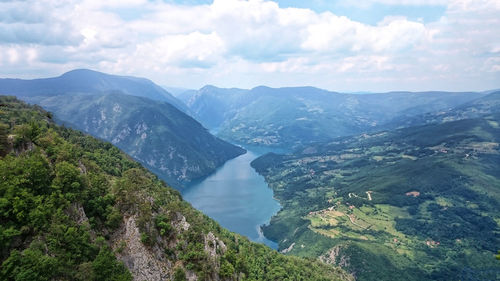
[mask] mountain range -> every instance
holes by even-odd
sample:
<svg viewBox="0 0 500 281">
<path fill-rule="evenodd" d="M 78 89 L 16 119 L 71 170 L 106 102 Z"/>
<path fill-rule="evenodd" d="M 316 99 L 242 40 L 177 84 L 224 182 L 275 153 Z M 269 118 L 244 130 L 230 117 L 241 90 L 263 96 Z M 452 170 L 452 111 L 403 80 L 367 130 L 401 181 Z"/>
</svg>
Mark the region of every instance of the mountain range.
<svg viewBox="0 0 500 281">
<path fill-rule="evenodd" d="M 149 98 L 149 99 L 168 102 L 184 112 L 187 110 L 186 106 L 165 90 L 148 79 L 129 76 L 121 76 L 108 74 L 86 69 L 76 69 L 65 73 L 58 77 L 34 79 L 30 80 L 5 78 L 0 80 L 0 93 L 14 95 L 24 99 L 38 97 L 63 95 L 74 94 L 99 94 L 114 91 L 129 95 Z"/>
<path fill-rule="evenodd" d="M 29 80 L 11 79 L 0 79 L 0 93 L 16 96 L 28 102 L 38 104 L 54 113 L 55 119 L 66 125 L 76 128 L 100 138 L 111 142 L 153 171 L 173 186 L 180 188 L 191 181 L 205 176 L 211 173 L 226 161 L 245 152 L 242 148 L 232 145 L 213 136 L 200 124 L 185 113 L 187 109 L 183 104 L 157 85 L 148 80 L 140 78 L 110 75 L 88 70 L 74 70 L 55 78 Z"/>
<path fill-rule="evenodd" d="M 391 124 L 398 120 L 449 109 L 468 102 L 485 95 L 485 93 L 465 92 L 461 93 L 439 92 L 396 92 L 358 95 L 332 92 L 312 87 L 272 88 L 261 86 L 250 90 L 236 89 L 223 89 L 212 86 L 206 86 L 197 91 L 188 91 L 176 96 L 186 104 L 195 118 L 222 138 L 236 143 L 286 148 L 292 149 L 303 144 L 326 141 L 332 138 L 379 130 L 387 124 Z"/>
<path fill-rule="evenodd" d="M 261 86 L 249 90 L 206 86 L 199 90 L 175 89 L 175 97 L 147 79 L 111 75 L 88 70 L 75 70 L 54 78 L 28 80 L 0 79 L 0 93 L 14 95 L 37 106 L 29 106 L 11 97 L 0 97 L 0 178 L 0 232 L 1 258 L 0 279 L 11 280 L 63 279 L 68 280 L 102 279 L 101 272 L 114 280 L 187 280 L 465 280 L 496 280 L 500 267 L 494 257 L 499 245 L 500 204 L 500 91 L 474 92 L 405 92 L 346 94 L 309 87 L 272 88 Z M 244 145 L 255 145 L 288 152 L 284 154 L 269 153 L 254 160 L 252 165 L 265 179 L 283 208 L 262 229 L 266 237 L 277 242 L 284 256 L 227 231 L 183 201 L 179 194 L 142 167 L 146 167 L 174 187 L 180 188 L 211 173 L 226 161 L 246 151 L 221 139 Z M 77 129 L 109 142 L 105 143 L 72 129 Z M 143 165 L 134 162 L 113 145 L 117 146 Z"/>
</svg>

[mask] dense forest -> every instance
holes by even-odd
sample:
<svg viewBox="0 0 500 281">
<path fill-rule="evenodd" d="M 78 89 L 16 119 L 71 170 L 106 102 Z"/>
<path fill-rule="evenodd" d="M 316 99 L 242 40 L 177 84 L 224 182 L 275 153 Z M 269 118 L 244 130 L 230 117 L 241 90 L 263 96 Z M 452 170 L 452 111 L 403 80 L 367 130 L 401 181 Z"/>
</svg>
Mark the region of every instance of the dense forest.
<svg viewBox="0 0 500 281">
<path fill-rule="evenodd" d="M 242 236 L 229 232 L 182 200 L 180 194 L 112 145 L 71 129 L 55 125 L 51 114 L 36 106 L 27 105 L 13 97 L 0 96 L 0 279 L 5 280 L 229 280 L 352 280 L 351 276 L 340 269 L 313 259 L 285 256 L 262 245 L 250 242 Z"/>
</svg>

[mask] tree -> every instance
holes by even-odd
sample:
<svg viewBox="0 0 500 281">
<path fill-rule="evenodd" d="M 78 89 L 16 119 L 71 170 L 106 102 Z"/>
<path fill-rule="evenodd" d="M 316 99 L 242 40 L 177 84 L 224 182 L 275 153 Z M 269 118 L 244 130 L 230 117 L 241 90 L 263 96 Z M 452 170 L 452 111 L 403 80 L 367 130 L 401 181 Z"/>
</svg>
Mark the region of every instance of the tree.
<svg viewBox="0 0 500 281">
<path fill-rule="evenodd" d="M 2 157 L 6 155 L 7 154 L 8 146 L 8 126 L 4 124 L 0 123 L 0 157 Z"/>
<path fill-rule="evenodd" d="M 15 142 L 18 147 L 20 146 L 23 147 L 30 142 L 35 143 L 40 135 L 41 131 L 41 129 L 38 123 L 33 121 L 28 124 L 24 124 L 16 126 L 15 129 L 16 140 Z"/>
<path fill-rule="evenodd" d="M 118 262 L 108 246 L 103 246 L 95 259 L 92 264 L 94 275 L 93 279 L 97 281 L 98 280 L 128 281 L 132 280 L 132 276 L 130 273 L 122 263 Z"/>
<path fill-rule="evenodd" d="M 174 273 L 174 281 L 186 281 L 186 275 L 184 271 L 181 267 L 177 267 Z"/>
<path fill-rule="evenodd" d="M 234 268 L 232 264 L 225 260 L 226 261 L 223 261 L 222 265 L 221 265 L 219 273 L 220 277 L 224 278 L 228 278 L 232 276 L 234 273 Z"/>
</svg>

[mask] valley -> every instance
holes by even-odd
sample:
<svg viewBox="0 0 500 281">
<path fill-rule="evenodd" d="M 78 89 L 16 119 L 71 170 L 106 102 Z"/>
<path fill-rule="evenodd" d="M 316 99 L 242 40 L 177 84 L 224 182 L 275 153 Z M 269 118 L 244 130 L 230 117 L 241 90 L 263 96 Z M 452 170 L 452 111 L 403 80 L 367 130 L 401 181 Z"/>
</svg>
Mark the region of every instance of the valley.
<svg viewBox="0 0 500 281">
<path fill-rule="evenodd" d="M 363 95 L 364 103 L 378 97 L 380 101 L 358 110 L 380 110 L 385 102 L 398 104 L 398 99 L 404 100 L 411 109 L 398 106 L 399 112 L 389 110 L 384 117 L 371 126 L 359 128 L 364 134 L 347 133 L 335 125 L 328 128 L 339 135 L 352 135 L 325 141 L 301 130 L 290 129 L 286 141 L 277 135 L 301 112 L 300 108 L 269 94 L 277 102 L 272 102 L 267 95 L 263 95 L 267 100 L 262 105 L 255 100 L 247 104 L 235 106 L 237 100 L 251 99 L 252 91 L 245 93 L 240 90 L 205 87 L 196 94 L 192 91 L 185 94 L 191 97 L 187 105 L 191 110 L 201 112 L 215 100 L 226 103 L 226 108 L 231 108 L 220 119 L 218 135 L 227 139 L 269 147 L 295 148 L 294 153 L 270 153 L 253 160 L 252 165 L 266 180 L 283 208 L 263 227 L 266 237 L 278 242 L 278 250 L 285 254 L 320 258 L 323 262 L 343 266 L 359 280 L 449 280 L 461 278 L 465 265 L 468 274 L 493 268 L 493 276 L 500 272 L 500 268 L 492 257 L 497 249 L 499 229 L 500 176 L 498 166 L 500 162 L 498 92 L 467 94 L 437 93 L 399 93 Z M 261 112 L 247 118 L 253 125 L 249 127 L 242 122 L 227 124 L 240 117 L 254 101 Z M 308 88 L 293 89 L 281 93 L 288 96 L 299 96 L 302 104 L 309 103 Z M 317 122 L 332 113 L 320 110 L 317 117 L 309 118 Z M 321 125 L 309 123 L 306 130 L 321 130 Z M 380 111 L 365 120 L 376 120 L 382 116 Z M 202 107 L 195 107 L 196 100 L 203 100 Z M 340 122 L 350 125 L 350 117 Z M 296 115 L 281 114 L 286 110 Z M 300 141 L 293 143 L 287 141 L 295 139 Z"/>
<path fill-rule="evenodd" d="M 236 158 L 228 161 L 213 174 L 199 182 L 194 183 L 183 190 L 182 195 L 185 200 L 189 202 L 197 209 L 214 219 L 224 227 L 247 237 L 253 241 L 263 243 L 276 250 L 278 244 L 265 238 L 261 230 L 261 226 L 269 223 L 271 217 L 277 213 L 281 208 L 277 201 L 273 198 L 273 192 L 268 186 L 261 175 L 257 174 L 250 164 L 253 160 L 263 154 L 258 152 L 247 150 L 247 153 Z"/>
<path fill-rule="evenodd" d="M 78 0 L 0 0 L 0 281 L 500 281 L 500 0 L 329 0 L 138 0 L 116 1 Z"/>
<path fill-rule="evenodd" d="M 178 192 L 112 145 L 75 130 L 56 125 L 51 114 L 36 106 L 30 106 L 12 97 L 0 96 L 0 198 L 0 244 L 0 280 L 117 280 L 121 281 L 142 280 L 154 281 L 167 280 L 314 280 L 349 281 L 354 279 L 340 268 L 328 266 L 318 261 L 282 255 L 263 245 L 250 242 L 246 237 L 230 232 L 183 200 Z"/>
<path fill-rule="evenodd" d="M 177 94 L 187 105 L 176 106 L 155 96 L 145 97 L 120 84 L 104 83 L 107 88 L 55 91 L 52 79 L 16 81 L 24 91 L 12 93 L 55 113 L 46 113 L 59 123 L 109 141 L 151 170 L 162 180 L 178 189 L 184 199 L 224 228 L 276 250 L 271 253 L 317 260 L 343 279 L 370 280 L 448 280 L 490 268 L 499 268 L 492 256 L 497 249 L 499 229 L 500 173 L 499 92 L 448 93 L 444 92 L 367 94 L 358 96 L 330 92 L 310 87 L 280 88 L 257 87 L 251 90 L 223 89 L 210 86 Z M 217 277 L 222 264 L 182 256 L 163 241 L 169 256 L 188 265 L 182 269 L 189 275 Z M 134 248 L 146 246 L 157 233 L 141 226 L 139 230 L 129 229 L 128 240 L 140 234 L 144 239 L 134 242 Z M 138 79 L 129 77 L 117 77 L 85 71 L 86 75 L 100 76 L 104 79 Z M 29 84 L 37 82 L 50 90 L 42 94 Z M 201 249 L 191 249 L 193 239 L 184 250 L 196 256 L 202 253 Z M 184 225 L 175 218 L 160 218 L 162 223 Z M 124 171 L 110 168 L 111 177 L 119 177 Z M 129 263 L 128 268 L 134 276 L 141 273 Z M 0 81 L 0 88 L 7 89 L 10 81 Z M 159 234 L 169 231 L 160 227 Z M 76 75 L 78 71 L 60 77 Z M 18 83 L 29 85 L 23 89 Z M 338 266 L 350 274 L 339 271 Z"/>
</svg>

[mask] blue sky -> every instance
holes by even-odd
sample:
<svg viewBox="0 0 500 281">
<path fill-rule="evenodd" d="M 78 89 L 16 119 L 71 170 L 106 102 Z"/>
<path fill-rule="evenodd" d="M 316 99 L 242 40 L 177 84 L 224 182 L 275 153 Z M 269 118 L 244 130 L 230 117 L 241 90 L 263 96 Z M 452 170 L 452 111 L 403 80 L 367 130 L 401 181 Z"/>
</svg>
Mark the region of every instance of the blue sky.
<svg viewBox="0 0 500 281">
<path fill-rule="evenodd" d="M 444 1 L 440 1 L 427 5 L 415 5 L 387 4 L 387 2 L 365 1 L 319 0 L 274 0 L 281 8 L 299 8 L 310 9 L 319 13 L 328 11 L 361 22 L 368 24 L 375 24 L 382 20 L 387 16 L 404 16 L 412 20 L 428 22 L 435 21 L 445 14 L 446 8 Z M 164 2 L 171 3 L 175 3 L 185 5 L 196 5 L 211 4 L 213 0 L 170 0 Z"/>
<path fill-rule="evenodd" d="M 403 16 L 411 20 L 429 22 L 439 20 L 440 17 L 443 16 L 446 10 L 446 5 L 437 4 L 435 5 L 390 5 L 382 3 L 354 4 L 359 1 L 333 1 L 317 0 L 313 1 L 287 0 L 277 1 L 281 7 L 292 7 L 309 8 L 317 12 L 322 12 L 329 11 L 335 14 L 348 17 L 353 20 L 368 24 L 376 24 L 387 16 Z"/>
<path fill-rule="evenodd" d="M 147 77 L 160 85 L 191 88 L 199 88 L 206 84 L 228 87 L 252 88 L 261 84 L 275 87 L 309 85 L 337 91 L 447 90 L 454 91 L 481 90 L 500 88 L 500 0 L 359 0 L 355 1 L 325 0 L 279 0 L 275 1 L 257 0 L 81 0 L 28 0 L 24 1 L 0 1 L 0 77 L 16 77 L 29 78 L 55 76 L 75 68 L 88 68 L 110 73 Z"/>
</svg>

